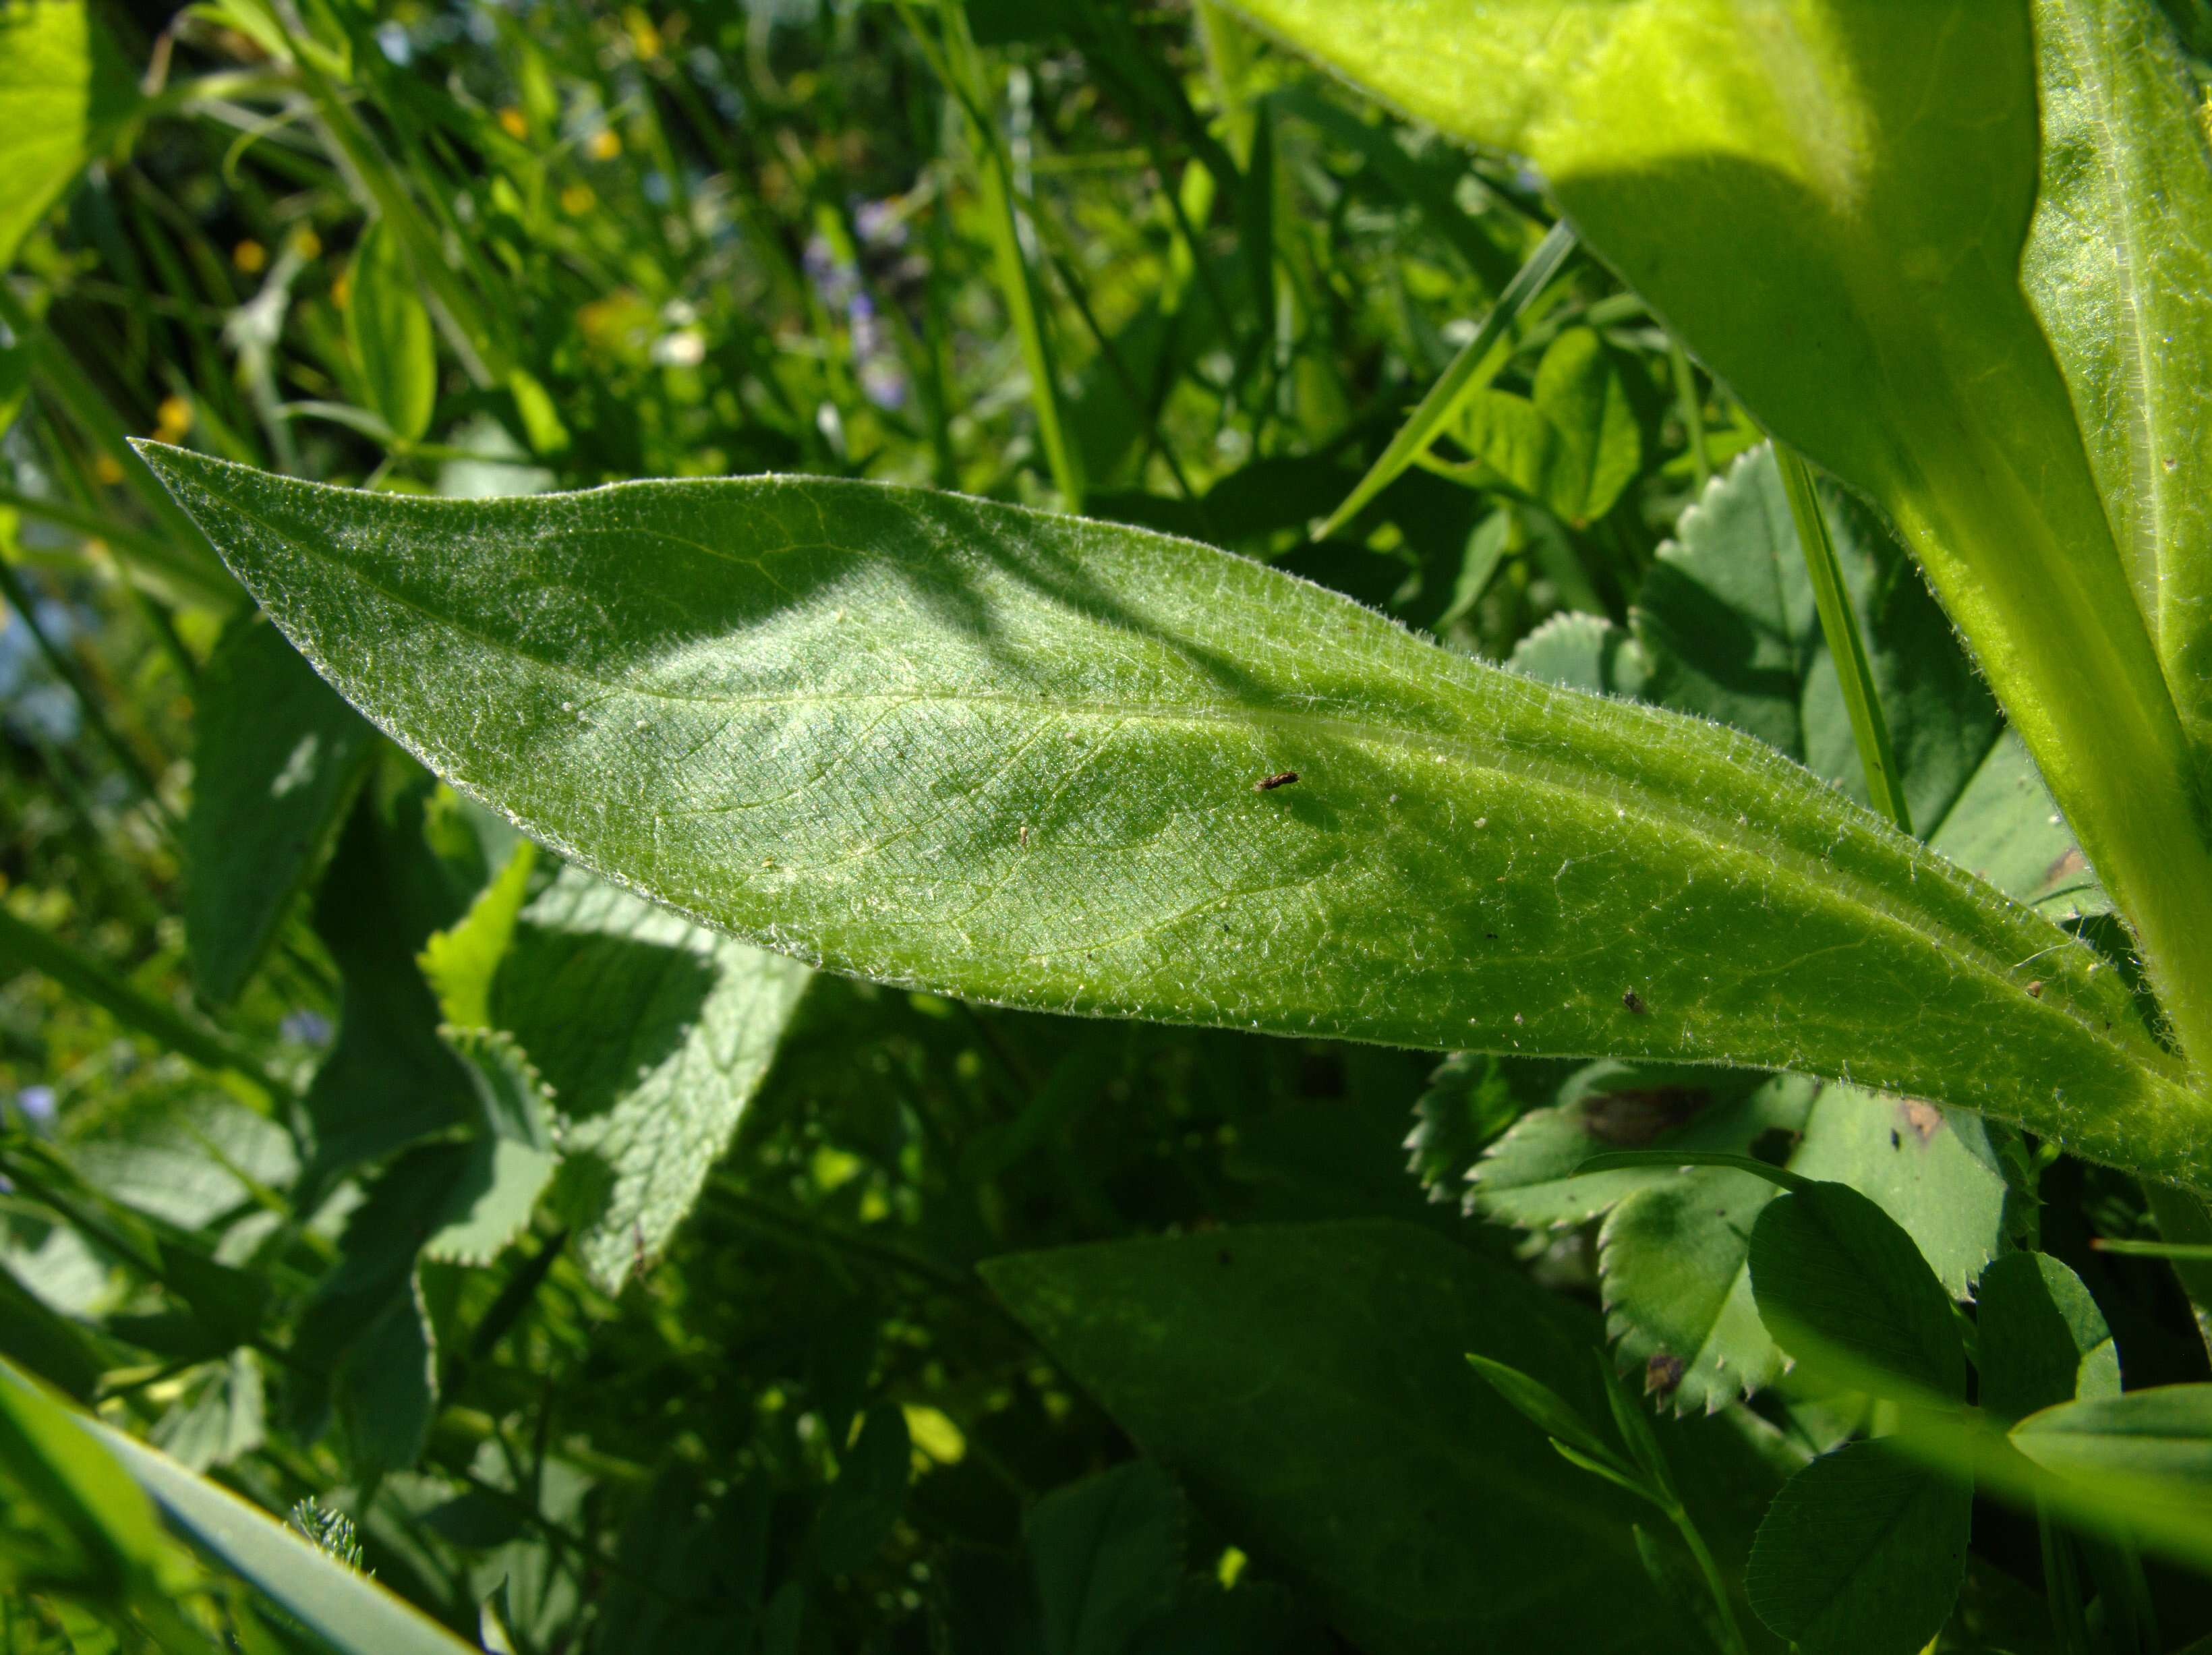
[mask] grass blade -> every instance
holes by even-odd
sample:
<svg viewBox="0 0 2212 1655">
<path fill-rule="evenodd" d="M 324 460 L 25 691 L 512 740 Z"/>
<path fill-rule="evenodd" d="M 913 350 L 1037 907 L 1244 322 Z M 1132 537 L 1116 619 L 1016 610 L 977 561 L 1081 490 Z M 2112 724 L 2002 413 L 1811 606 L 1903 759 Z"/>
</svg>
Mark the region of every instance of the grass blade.
<svg viewBox="0 0 2212 1655">
<path fill-rule="evenodd" d="M 1909 835 L 1912 829 L 1891 735 L 1881 710 L 1863 636 L 1849 598 L 1808 464 L 1786 444 L 1776 443 L 1776 458 L 1813 585 L 1820 623 L 1838 673 L 1873 806 Z"/>
<path fill-rule="evenodd" d="M 1332 537 L 1429 448 L 1463 403 L 1487 377 L 1480 373 L 1496 345 L 1565 260 L 1576 245 L 1576 233 L 1564 219 L 1554 225 L 1510 283 L 1478 331 L 1449 365 L 1377 460 L 1346 499 L 1313 535 L 1316 540 Z"/>
</svg>

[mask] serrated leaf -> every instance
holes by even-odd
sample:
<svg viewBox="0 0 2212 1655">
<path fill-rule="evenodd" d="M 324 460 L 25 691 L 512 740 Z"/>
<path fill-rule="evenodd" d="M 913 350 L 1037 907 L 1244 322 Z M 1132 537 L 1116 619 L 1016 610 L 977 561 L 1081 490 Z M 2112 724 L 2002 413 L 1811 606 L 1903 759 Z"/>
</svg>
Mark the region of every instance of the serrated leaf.
<svg viewBox="0 0 2212 1655">
<path fill-rule="evenodd" d="M 1169 1475 L 1151 1461 L 1139 1460 L 1052 1492 L 1034 1506 L 1024 1519 L 1023 1534 L 1042 1612 L 1045 1655 L 1121 1655 L 1140 1628 L 1169 1609 L 1182 1583 L 1185 1517 L 1182 1496 Z"/>
<path fill-rule="evenodd" d="M 233 1000 L 256 968 L 299 891 L 313 879 L 331 850 L 374 738 L 374 729 L 319 678 L 277 630 L 252 614 L 227 630 L 200 677 L 195 694 L 192 799 L 184 827 L 185 934 L 194 978 L 202 994 L 219 1005 Z"/>
<path fill-rule="evenodd" d="M 494 1027 L 490 1005 L 492 985 L 510 945 L 534 870 L 536 846 L 526 840 L 517 844 L 502 871 L 479 894 L 459 923 L 433 934 L 426 942 L 417 961 L 437 1000 L 446 1023 L 465 1031 Z"/>
<path fill-rule="evenodd" d="M 65 191 L 134 100 L 130 82 L 84 0 L 7 0 L 0 5 L 0 178 L 8 181 L 0 192 L 0 271 L 10 265 L 23 239 Z"/>
<path fill-rule="evenodd" d="M 720 936 L 576 868 L 566 868 L 525 912 L 495 994 L 494 1019 L 515 1034 L 554 1089 L 563 1112 L 564 1199 L 579 1209 L 576 1247 L 595 1279 L 611 1291 L 667 1245 L 768 1073 L 783 1031 L 811 975 L 800 964 Z"/>
<path fill-rule="evenodd" d="M 1632 1054 L 1826 1072 L 1997 1110 L 2090 1153 L 2191 1177 L 2203 1144 L 2174 1059 L 2128 1023 L 2126 991 L 2088 955 L 1746 739 L 1648 709 L 1545 691 L 1411 637 L 1364 609 L 1244 560 L 1132 531 L 918 492 L 813 479 L 640 484 L 563 497 L 465 502 L 346 493 L 150 447 L 151 461 L 314 660 L 446 772 L 580 860 L 738 933 L 864 974 L 1036 1007 L 1463 1048 Z M 2041 995 L 2027 995 L 2019 963 L 2034 957 Z M 1261 791 L 1256 782 L 1291 770 L 1300 783 Z"/>
<path fill-rule="evenodd" d="M 397 1292 L 385 1298 L 370 1322 L 358 1328 L 331 1373 L 331 1395 L 344 1428 L 349 1457 L 358 1475 L 369 1477 L 411 1467 L 421 1458 L 436 1410 L 437 1396 L 434 1341 L 416 1274 L 410 1269 Z"/>
<path fill-rule="evenodd" d="M 1917 1394 L 1964 1401 L 1966 1380 L 1966 1356 L 1952 1303 L 1907 1233 L 1872 1201 L 1844 1184 L 1824 1182 L 1779 1196 L 1759 1213 L 1749 1245 L 1752 1283 L 1760 1316 L 1777 1342 L 1807 1369 L 1818 1371 L 1834 1354 L 1878 1377 L 1893 1376 Z"/>
<path fill-rule="evenodd" d="M 1409 1169 L 1434 1201 L 1459 1200 L 1463 1182 L 1483 1149 L 1511 1124 L 1522 1109 L 1493 1055 L 1457 1052 L 1437 1068 L 1415 1104 L 1416 1124 L 1403 1144 L 1410 1153 Z"/>
<path fill-rule="evenodd" d="M 1472 1350 L 1532 1376 L 1588 1416 L 1603 1414 L 1589 1354 L 1599 1331 L 1595 1320 L 1504 1268 L 1411 1225 L 1365 1221 L 1235 1229 L 1185 1237 L 1083 1246 L 994 1260 L 981 1268 L 994 1290 L 1139 1445 L 1177 1476 L 1196 1506 L 1313 1597 L 1347 1639 L 1374 1655 L 1456 1655 L 1470 1647 L 1642 1650 L 1666 1612 L 1641 1579 L 1629 1529 L 1641 1505 L 1594 1478 L 1566 1479 L 1547 1438 L 1468 1371 L 1464 1354 Z M 1753 1491 L 1760 1477 L 1721 1434 L 1661 1421 L 1674 1461 Z"/>
<path fill-rule="evenodd" d="M 1971 1485 L 1897 1457 L 1882 1441 L 1859 1441 L 1813 1461 L 1791 1478 L 1777 1497 L 1754 1543 L 1744 1584 L 1752 1604 L 1768 1628 L 1808 1655 L 1918 1655 L 1950 1616 L 1964 1574 L 1972 1504 Z"/>
<path fill-rule="evenodd" d="M 2039 1410 L 2077 1399 L 2089 1400 L 2120 1394 L 2119 1358 L 2108 1326 L 2085 1285 L 2063 1262 L 2041 1252 L 2015 1253 L 1996 1260 L 1983 1272 L 1976 1287 L 1978 1402 L 1995 1422 L 2004 1427 Z"/>
<path fill-rule="evenodd" d="M 450 1187 L 436 1227 L 422 1243 L 422 1256 L 434 1261 L 475 1265 L 487 1264 L 526 1228 L 539 1198 L 551 1184 L 560 1162 L 551 1095 L 516 1043 L 501 1031 L 448 1029 L 445 1041 L 461 1061 L 477 1096 L 482 1117 L 480 1132 L 470 1143 Z"/>
<path fill-rule="evenodd" d="M 437 395 L 435 340 L 430 318 L 400 240 L 379 219 L 364 232 L 354 257 L 345 307 L 346 339 L 374 411 L 401 442 L 419 441 L 428 428 Z"/>
</svg>

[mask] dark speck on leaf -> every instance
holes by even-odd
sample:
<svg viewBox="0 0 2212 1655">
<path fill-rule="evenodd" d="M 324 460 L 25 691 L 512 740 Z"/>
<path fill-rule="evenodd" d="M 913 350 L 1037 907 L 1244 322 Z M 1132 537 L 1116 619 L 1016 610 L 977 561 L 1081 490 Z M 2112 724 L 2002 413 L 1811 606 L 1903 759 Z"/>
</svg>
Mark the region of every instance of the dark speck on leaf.
<svg viewBox="0 0 2212 1655">
<path fill-rule="evenodd" d="M 1684 1375 L 1685 1365 L 1681 1358 L 1670 1353 L 1661 1352 L 1653 1354 L 1647 1360 L 1645 1373 L 1645 1393 L 1662 1398 L 1670 1397 L 1678 1387 Z"/>
<path fill-rule="evenodd" d="M 1632 989 L 1623 992 L 1622 1003 L 1630 1013 L 1641 1015 L 1645 1013 L 1649 1008 L 1642 999 Z"/>
<path fill-rule="evenodd" d="M 1901 1149 L 1901 1135 L 1893 1129 L 1889 1135 L 1891 1143 L 1893 1150 Z"/>
<path fill-rule="evenodd" d="M 1223 1266 L 1228 1266 L 1233 1263 L 1232 1254 L 1229 1249 L 1221 1249 L 1218 1253 L 1218 1262 Z"/>
<path fill-rule="evenodd" d="M 2026 991 L 2031 998 L 2040 999 L 2045 986 L 2041 980 L 2033 980 L 2026 984 Z"/>
<path fill-rule="evenodd" d="M 1662 1134 L 1688 1123 L 1712 1100 L 1707 1089 L 1691 1087 L 1627 1088 L 1586 1098 L 1580 1105 L 1581 1123 L 1587 1136 L 1620 1149 L 1646 1147 Z"/>
<path fill-rule="evenodd" d="M 1258 792 L 1266 792 L 1297 782 L 1300 779 L 1298 773 L 1293 770 L 1287 770 L 1261 778 L 1254 783 L 1254 791 Z"/>
<path fill-rule="evenodd" d="M 1769 1128 L 1759 1134 L 1748 1147 L 1748 1153 L 1753 1158 L 1770 1165 L 1781 1166 L 1786 1165 L 1802 1135 L 1784 1127 L 1777 1126 Z"/>
</svg>

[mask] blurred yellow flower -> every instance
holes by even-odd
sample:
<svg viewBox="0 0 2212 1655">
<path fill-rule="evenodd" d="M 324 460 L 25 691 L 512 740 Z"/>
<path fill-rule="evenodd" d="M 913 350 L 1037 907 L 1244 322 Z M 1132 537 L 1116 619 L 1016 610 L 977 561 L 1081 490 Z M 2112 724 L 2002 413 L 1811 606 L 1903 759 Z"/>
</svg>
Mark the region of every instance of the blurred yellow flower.
<svg viewBox="0 0 2212 1655">
<path fill-rule="evenodd" d="M 249 238 L 239 242 L 233 250 L 232 260 L 235 268 L 248 275 L 258 273 L 268 265 L 268 251 L 258 240 Z"/>
<path fill-rule="evenodd" d="M 155 435 L 158 441 L 174 444 L 190 431 L 194 421 L 194 411 L 191 403 L 184 397 L 173 394 L 162 400 L 157 410 L 157 421 Z"/>
<path fill-rule="evenodd" d="M 322 244 L 318 234 L 312 228 L 302 225 L 295 228 L 289 237 L 289 246 L 303 260 L 311 261 L 319 257 L 322 251 Z"/>
<path fill-rule="evenodd" d="M 121 483 L 125 476 L 122 465 L 112 455 L 104 453 L 96 456 L 93 462 L 93 471 L 95 478 L 102 485 L 113 486 Z"/>
<path fill-rule="evenodd" d="M 603 128 L 592 137 L 588 144 L 588 150 L 592 158 L 600 161 L 610 161 L 621 155 L 623 145 L 620 137 L 611 128 Z"/>
<path fill-rule="evenodd" d="M 332 279 L 331 293 L 333 304 L 341 309 L 346 308 L 349 303 L 350 293 L 350 270 L 341 270 Z"/>
<path fill-rule="evenodd" d="M 526 118 L 519 107 L 511 106 L 501 108 L 498 113 L 497 119 L 503 131 L 512 138 L 520 141 L 527 137 L 529 131 Z"/>
<path fill-rule="evenodd" d="M 574 183 L 564 188 L 560 195 L 560 204 L 563 211 L 572 216 L 580 216 L 591 210 L 596 204 L 596 195 L 589 186 L 581 183 Z"/>
<path fill-rule="evenodd" d="M 663 48 L 659 32 L 641 8 L 633 6 L 626 9 L 623 19 L 640 60 L 649 62 L 659 58 Z"/>
</svg>

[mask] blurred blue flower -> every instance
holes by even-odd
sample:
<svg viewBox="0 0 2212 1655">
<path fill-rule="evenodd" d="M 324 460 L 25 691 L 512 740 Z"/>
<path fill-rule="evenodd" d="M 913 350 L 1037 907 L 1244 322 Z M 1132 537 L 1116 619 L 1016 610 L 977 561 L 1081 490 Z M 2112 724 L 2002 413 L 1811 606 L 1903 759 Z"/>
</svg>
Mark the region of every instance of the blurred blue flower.
<svg viewBox="0 0 2212 1655">
<path fill-rule="evenodd" d="M 42 1132 L 52 1124 L 58 1110 L 58 1097 L 52 1086 L 40 1084 L 23 1087 L 15 1093 L 15 1105 L 32 1130 Z"/>
<path fill-rule="evenodd" d="M 304 1008 L 292 1011 L 280 1022 L 280 1034 L 285 1039 L 306 1045 L 319 1047 L 328 1043 L 331 1037 L 332 1028 L 330 1020 L 319 1012 Z"/>
</svg>

